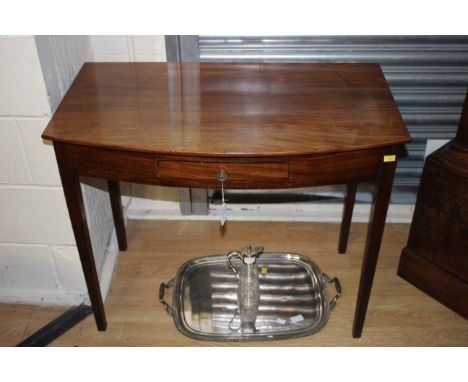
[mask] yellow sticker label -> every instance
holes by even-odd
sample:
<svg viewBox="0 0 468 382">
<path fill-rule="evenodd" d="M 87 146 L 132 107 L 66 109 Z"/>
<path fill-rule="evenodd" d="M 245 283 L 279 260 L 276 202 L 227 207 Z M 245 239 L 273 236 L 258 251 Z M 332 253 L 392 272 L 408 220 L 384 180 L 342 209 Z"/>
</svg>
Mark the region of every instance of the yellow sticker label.
<svg viewBox="0 0 468 382">
<path fill-rule="evenodd" d="M 396 160 L 396 155 L 384 155 L 383 161 L 386 162 L 395 162 Z"/>
<path fill-rule="evenodd" d="M 267 273 L 267 267 L 262 267 L 261 272 L 262 274 L 266 275 Z"/>
</svg>

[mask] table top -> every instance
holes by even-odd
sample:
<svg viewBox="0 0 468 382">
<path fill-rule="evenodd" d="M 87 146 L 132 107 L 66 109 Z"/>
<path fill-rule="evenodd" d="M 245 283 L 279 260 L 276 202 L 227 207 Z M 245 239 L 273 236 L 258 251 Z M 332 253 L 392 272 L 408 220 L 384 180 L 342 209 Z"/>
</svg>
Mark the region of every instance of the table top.
<svg viewBox="0 0 468 382">
<path fill-rule="evenodd" d="M 49 140 L 90 146 L 161 154 L 219 156 L 284 156 L 329 153 L 398 145 L 409 141 L 410 137 L 378 64 L 280 63 L 85 63 L 41 137 Z"/>
</svg>

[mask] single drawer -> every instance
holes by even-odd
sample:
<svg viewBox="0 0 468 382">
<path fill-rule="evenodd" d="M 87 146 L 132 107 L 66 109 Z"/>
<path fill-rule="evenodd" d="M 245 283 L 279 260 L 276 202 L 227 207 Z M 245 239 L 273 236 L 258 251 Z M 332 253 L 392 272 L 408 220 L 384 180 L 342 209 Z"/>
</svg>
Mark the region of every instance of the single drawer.
<svg viewBox="0 0 468 382">
<path fill-rule="evenodd" d="M 217 162 L 187 161 L 158 160 L 158 178 L 163 179 L 183 179 L 199 181 L 216 181 L 219 173 L 223 172 L 227 177 L 226 182 L 246 181 L 249 182 L 275 181 L 281 181 L 288 180 L 289 174 L 289 161 L 242 162 Z"/>
</svg>

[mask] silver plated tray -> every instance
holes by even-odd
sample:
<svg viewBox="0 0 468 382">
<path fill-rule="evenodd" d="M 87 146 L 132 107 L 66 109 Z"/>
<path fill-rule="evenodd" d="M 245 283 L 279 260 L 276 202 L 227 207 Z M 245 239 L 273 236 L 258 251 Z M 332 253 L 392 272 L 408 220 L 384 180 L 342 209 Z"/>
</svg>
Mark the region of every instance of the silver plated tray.
<svg viewBox="0 0 468 382">
<path fill-rule="evenodd" d="M 341 287 L 337 278 L 332 279 L 320 271 L 319 267 L 309 258 L 300 254 L 278 253 L 262 253 L 257 260 L 259 279 L 260 299 L 257 318 L 255 322 L 256 332 L 247 334 L 239 331 L 240 324 L 238 315 L 237 292 L 238 280 L 229 265 L 226 255 L 208 256 L 194 259 L 182 265 L 174 278 L 167 283 L 161 283 L 159 291 L 159 299 L 173 319 L 178 330 L 186 336 L 200 340 L 215 341 L 254 341 L 288 339 L 311 335 L 321 330 L 328 321 L 330 313 L 341 293 Z M 172 307 L 164 300 L 165 290 L 173 287 Z M 333 283 L 337 294 L 329 301 L 326 284 Z M 241 265 L 240 260 L 233 260 L 234 265 Z"/>
</svg>

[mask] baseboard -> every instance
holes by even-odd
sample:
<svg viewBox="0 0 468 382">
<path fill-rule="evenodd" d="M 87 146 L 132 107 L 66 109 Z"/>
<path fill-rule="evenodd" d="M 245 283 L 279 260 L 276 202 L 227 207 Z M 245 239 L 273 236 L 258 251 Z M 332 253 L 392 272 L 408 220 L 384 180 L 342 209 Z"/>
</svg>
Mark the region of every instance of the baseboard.
<svg viewBox="0 0 468 382">
<path fill-rule="evenodd" d="M 65 306 L 78 305 L 88 300 L 87 295 L 79 293 L 74 294 L 72 293 L 65 293 L 62 291 L 37 291 L 39 292 L 28 290 L 23 291 L 21 290 L 4 290 L 5 294 L 0 295 L 0 303 L 5 304 L 26 304 L 46 306 Z"/>
<path fill-rule="evenodd" d="M 325 222 L 340 222 L 342 217 L 343 203 L 277 203 L 275 204 L 228 204 L 228 220 L 237 221 L 290 221 Z M 210 204 L 208 215 L 184 215 L 180 213 L 179 203 L 134 198 L 129 206 L 127 213 L 130 219 L 157 220 L 219 220 L 220 205 Z M 414 208 L 414 204 L 390 204 L 387 216 L 387 222 L 394 223 L 411 223 Z M 353 222 L 368 222 L 371 208 L 370 204 L 356 204 L 353 215 Z"/>
</svg>

